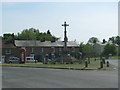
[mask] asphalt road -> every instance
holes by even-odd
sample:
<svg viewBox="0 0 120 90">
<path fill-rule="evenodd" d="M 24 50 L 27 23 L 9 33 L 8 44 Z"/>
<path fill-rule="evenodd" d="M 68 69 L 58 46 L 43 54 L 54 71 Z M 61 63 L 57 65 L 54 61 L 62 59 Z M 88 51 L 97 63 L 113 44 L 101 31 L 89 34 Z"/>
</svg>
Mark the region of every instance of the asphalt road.
<svg viewBox="0 0 120 90">
<path fill-rule="evenodd" d="M 2 87 L 5 88 L 117 88 L 118 86 L 118 74 L 117 70 L 107 70 L 109 71 L 101 70 L 93 70 L 95 71 L 89 70 L 71 70 L 57 69 L 33 68 L 15 67 L 3 67 L 3 72 L 2 70 L 3 75 L 2 82 Z"/>
<path fill-rule="evenodd" d="M 118 60 L 117 59 L 111 60 L 113 59 L 109 59 L 105 61 L 109 61 L 110 63 L 111 64 L 117 67 L 118 67 Z"/>
</svg>

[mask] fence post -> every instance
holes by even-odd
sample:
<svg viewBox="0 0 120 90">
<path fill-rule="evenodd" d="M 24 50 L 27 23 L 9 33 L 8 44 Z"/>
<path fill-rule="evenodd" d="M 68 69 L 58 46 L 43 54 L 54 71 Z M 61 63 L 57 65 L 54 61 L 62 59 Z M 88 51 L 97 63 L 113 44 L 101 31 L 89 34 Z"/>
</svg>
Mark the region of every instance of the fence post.
<svg viewBox="0 0 120 90">
<path fill-rule="evenodd" d="M 88 63 L 89 62 L 85 61 L 85 67 L 88 67 Z"/>
<path fill-rule="evenodd" d="M 100 68 L 103 68 L 103 62 L 101 60 L 100 64 Z"/>
<path fill-rule="evenodd" d="M 109 67 L 109 61 L 107 61 L 107 67 Z"/>
</svg>

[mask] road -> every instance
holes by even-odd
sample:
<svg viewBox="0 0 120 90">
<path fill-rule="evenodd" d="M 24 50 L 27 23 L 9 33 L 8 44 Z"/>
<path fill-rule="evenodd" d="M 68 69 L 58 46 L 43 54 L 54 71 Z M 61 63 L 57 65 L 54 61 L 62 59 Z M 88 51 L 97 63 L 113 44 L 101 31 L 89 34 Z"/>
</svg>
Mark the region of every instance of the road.
<svg viewBox="0 0 120 90">
<path fill-rule="evenodd" d="M 117 88 L 118 86 L 118 74 L 117 70 L 83 70 L 72 70 L 56 69 L 34 68 L 16 67 L 3 67 L 3 73 L 2 84 L 3 88 Z"/>
<path fill-rule="evenodd" d="M 109 59 L 105 61 L 109 61 L 110 63 L 111 64 L 117 67 L 118 67 L 118 60 L 117 59 L 111 60 L 113 59 Z"/>
</svg>

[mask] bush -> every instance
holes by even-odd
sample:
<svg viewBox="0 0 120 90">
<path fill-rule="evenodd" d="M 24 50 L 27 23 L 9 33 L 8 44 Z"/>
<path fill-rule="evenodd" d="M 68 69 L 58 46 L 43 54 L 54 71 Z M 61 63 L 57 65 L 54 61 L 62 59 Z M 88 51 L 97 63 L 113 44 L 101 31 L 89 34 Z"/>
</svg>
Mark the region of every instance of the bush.
<svg viewBox="0 0 120 90">
<path fill-rule="evenodd" d="M 64 62 L 62 63 L 61 61 L 60 64 L 64 64 Z"/>
<path fill-rule="evenodd" d="M 66 64 L 69 64 L 67 61 Z"/>
<path fill-rule="evenodd" d="M 56 60 L 52 59 L 50 62 L 50 64 L 56 64 Z"/>
</svg>

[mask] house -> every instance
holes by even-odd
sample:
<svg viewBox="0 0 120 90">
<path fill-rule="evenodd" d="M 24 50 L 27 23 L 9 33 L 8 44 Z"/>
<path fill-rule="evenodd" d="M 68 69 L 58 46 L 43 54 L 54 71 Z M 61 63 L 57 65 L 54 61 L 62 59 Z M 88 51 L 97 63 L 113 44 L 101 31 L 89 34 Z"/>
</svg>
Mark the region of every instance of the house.
<svg viewBox="0 0 120 90">
<path fill-rule="evenodd" d="M 110 42 L 108 42 L 104 43 L 100 42 L 93 44 L 93 51 L 98 54 L 100 55 L 104 50 L 104 47 L 109 43 L 110 44 L 114 44 Z M 116 43 L 115 45 L 118 51 L 118 47 L 119 47 Z"/>
<path fill-rule="evenodd" d="M 16 57 L 19 57 L 19 54 L 18 47 L 17 47 L 12 43 L 7 43 L 6 41 L 2 40 L 1 44 L 2 42 L 2 60 L 3 58 L 5 62 L 8 62 L 10 57 L 14 57 L 12 56 Z"/>
<path fill-rule="evenodd" d="M 4 56 L 5 60 L 6 63 L 8 61 L 10 57 L 20 57 L 20 51 L 19 53 L 20 48 L 25 48 L 26 50 L 26 56 L 30 56 L 33 57 L 39 61 L 41 61 L 45 58 L 47 58 L 45 57 L 52 59 L 50 58 L 55 58 L 59 57 L 63 54 L 64 48 L 64 42 L 62 41 L 57 41 L 53 42 L 49 41 L 44 41 L 44 42 L 32 40 L 15 40 L 14 43 L 7 43 L 6 41 L 2 41 L 2 56 Z M 67 48 L 68 54 L 73 54 L 79 52 L 79 44 L 75 43 L 77 42 L 72 41 L 68 41 L 67 44 Z"/>
</svg>

